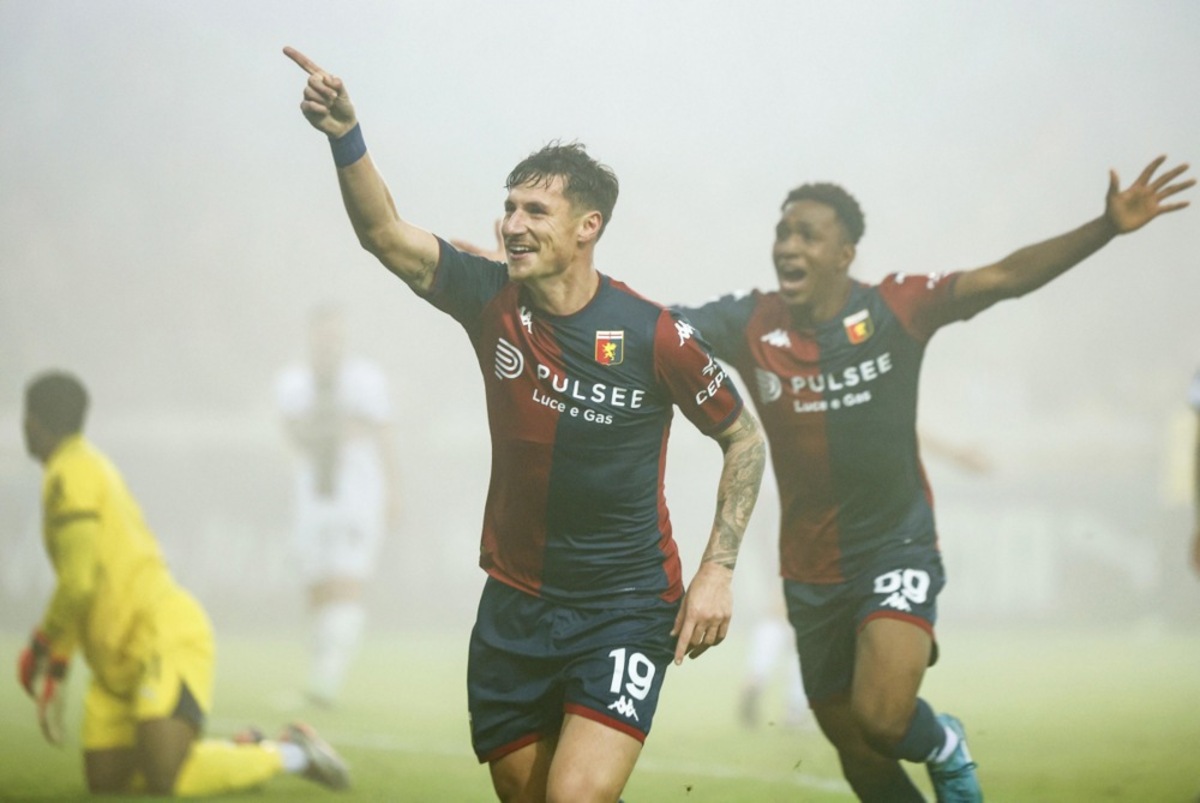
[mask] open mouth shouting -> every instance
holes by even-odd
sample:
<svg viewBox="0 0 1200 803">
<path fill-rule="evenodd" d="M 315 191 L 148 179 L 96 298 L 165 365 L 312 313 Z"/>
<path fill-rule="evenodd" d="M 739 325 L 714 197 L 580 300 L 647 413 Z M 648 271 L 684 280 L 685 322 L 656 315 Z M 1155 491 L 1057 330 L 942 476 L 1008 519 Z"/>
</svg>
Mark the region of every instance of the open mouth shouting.
<svg viewBox="0 0 1200 803">
<path fill-rule="evenodd" d="M 807 288 L 809 273 L 806 267 L 777 263 L 776 268 L 779 284 L 780 292 L 785 295 L 792 295 L 803 292 Z"/>
</svg>

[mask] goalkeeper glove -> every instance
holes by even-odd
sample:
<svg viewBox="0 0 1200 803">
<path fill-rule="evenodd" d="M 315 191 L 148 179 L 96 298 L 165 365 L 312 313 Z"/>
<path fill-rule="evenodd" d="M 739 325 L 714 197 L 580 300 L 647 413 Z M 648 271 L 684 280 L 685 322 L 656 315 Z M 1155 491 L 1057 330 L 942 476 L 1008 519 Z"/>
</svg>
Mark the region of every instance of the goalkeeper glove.
<svg viewBox="0 0 1200 803">
<path fill-rule="evenodd" d="M 52 654 L 47 636 L 39 630 L 34 633 L 27 648 L 21 652 L 19 663 L 19 679 L 24 689 L 36 701 L 40 727 L 46 739 L 53 744 L 61 744 L 63 737 L 63 720 L 65 704 L 65 681 L 70 657 Z"/>
</svg>

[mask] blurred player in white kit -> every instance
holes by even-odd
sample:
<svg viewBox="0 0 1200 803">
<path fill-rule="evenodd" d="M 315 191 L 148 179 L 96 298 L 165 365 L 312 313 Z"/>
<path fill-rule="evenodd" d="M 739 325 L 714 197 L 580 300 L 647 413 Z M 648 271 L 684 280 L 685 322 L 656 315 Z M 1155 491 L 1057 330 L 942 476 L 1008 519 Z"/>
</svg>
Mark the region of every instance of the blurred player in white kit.
<svg viewBox="0 0 1200 803">
<path fill-rule="evenodd" d="M 326 304 L 310 312 L 307 360 L 287 367 L 278 377 L 275 397 L 296 455 L 294 526 L 295 546 L 312 616 L 311 662 L 306 696 L 313 704 L 330 705 L 336 701 L 351 661 L 358 648 L 365 623 L 364 588 L 373 571 L 383 535 L 397 524 L 399 503 L 388 384 L 382 371 L 372 362 L 346 352 L 344 317 L 338 308 Z"/>
</svg>

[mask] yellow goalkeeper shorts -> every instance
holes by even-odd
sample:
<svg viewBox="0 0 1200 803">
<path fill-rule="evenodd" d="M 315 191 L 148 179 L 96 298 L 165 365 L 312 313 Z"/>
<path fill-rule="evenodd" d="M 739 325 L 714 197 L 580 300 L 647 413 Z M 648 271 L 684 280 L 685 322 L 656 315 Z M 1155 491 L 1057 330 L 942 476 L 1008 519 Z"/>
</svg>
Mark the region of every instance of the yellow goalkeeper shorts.
<svg viewBox="0 0 1200 803">
<path fill-rule="evenodd" d="M 177 589 L 139 620 L 130 655 L 124 656 L 137 664 L 137 680 L 129 694 L 116 694 L 97 679 L 105 675 L 104 667 L 93 667 L 93 677 L 84 702 L 83 750 L 100 750 L 135 746 L 138 722 L 175 717 L 185 718 L 200 728 L 212 705 L 215 653 L 212 627 L 206 614 L 192 596 L 182 589 Z"/>
</svg>

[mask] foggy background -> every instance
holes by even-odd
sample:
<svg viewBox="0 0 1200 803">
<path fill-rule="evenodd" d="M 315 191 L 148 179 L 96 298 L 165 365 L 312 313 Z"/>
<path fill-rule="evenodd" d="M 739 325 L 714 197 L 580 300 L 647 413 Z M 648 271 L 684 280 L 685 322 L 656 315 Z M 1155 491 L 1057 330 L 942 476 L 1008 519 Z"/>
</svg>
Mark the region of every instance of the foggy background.
<svg viewBox="0 0 1200 803">
<path fill-rule="evenodd" d="M 327 144 L 297 110 L 306 76 L 279 51 L 290 43 L 348 82 L 369 146 L 405 217 L 439 234 L 489 244 L 509 168 L 551 139 L 578 139 L 619 174 L 622 193 L 598 254 L 598 267 L 658 301 L 697 303 L 729 290 L 774 287 L 770 250 L 779 203 L 790 188 L 811 179 L 841 182 L 861 201 L 868 223 L 853 271 L 858 278 L 975 267 L 1101 214 L 1110 166 L 1127 185 L 1154 156 L 1200 161 L 1200 4 L 1193 2 L 634 2 L 45 2 L 0 0 L 0 70 L 4 85 L 0 151 L 0 628 L 28 630 L 52 587 L 38 528 L 40 468 L 25 455 L 19 433 L 22 385 L 48 366 L 77 371 L 93 394 L 88 434 L 121 466 L 180 579 L 200 597 L 221 630 L 298 624 L 302 592 L 288 565 L 290 459 L 272 394 L 277 371 L 303 354 L 305 314 L 317 303 L 335 301 L 347 310 L 352 349 L 381 363 L 391 380 L 405 499 L 404 525 L 387 542 L 373 588 L 370 628 L 461 627 L 464 647 L 483 573 L 475 565 L 489 454 L 481 384 L 468 341 L 454 321 L 421 302 L 358 247 L 342 208 Z M 1200 583 L 1186 571 L 1192 426 L 1184 391 L 1199 363 L 1200 209 L 1190 208 L 1116 242 L 1049 287 L 939 332 L 927 352 L 920 412 L 922 432 L 983 458 L 990 470 L 974 474 L 927 453 L 950 580 L 941 608 L 944 621 L 1192 626 L 1200 619 Z M 666 487 L 688 578 L 700 558 L 714 504 L 720 450 L 676 417 Z M 774 593 L 777 498 L 769 477 L 736 580 L 742 627 Z"/>
</svg>

